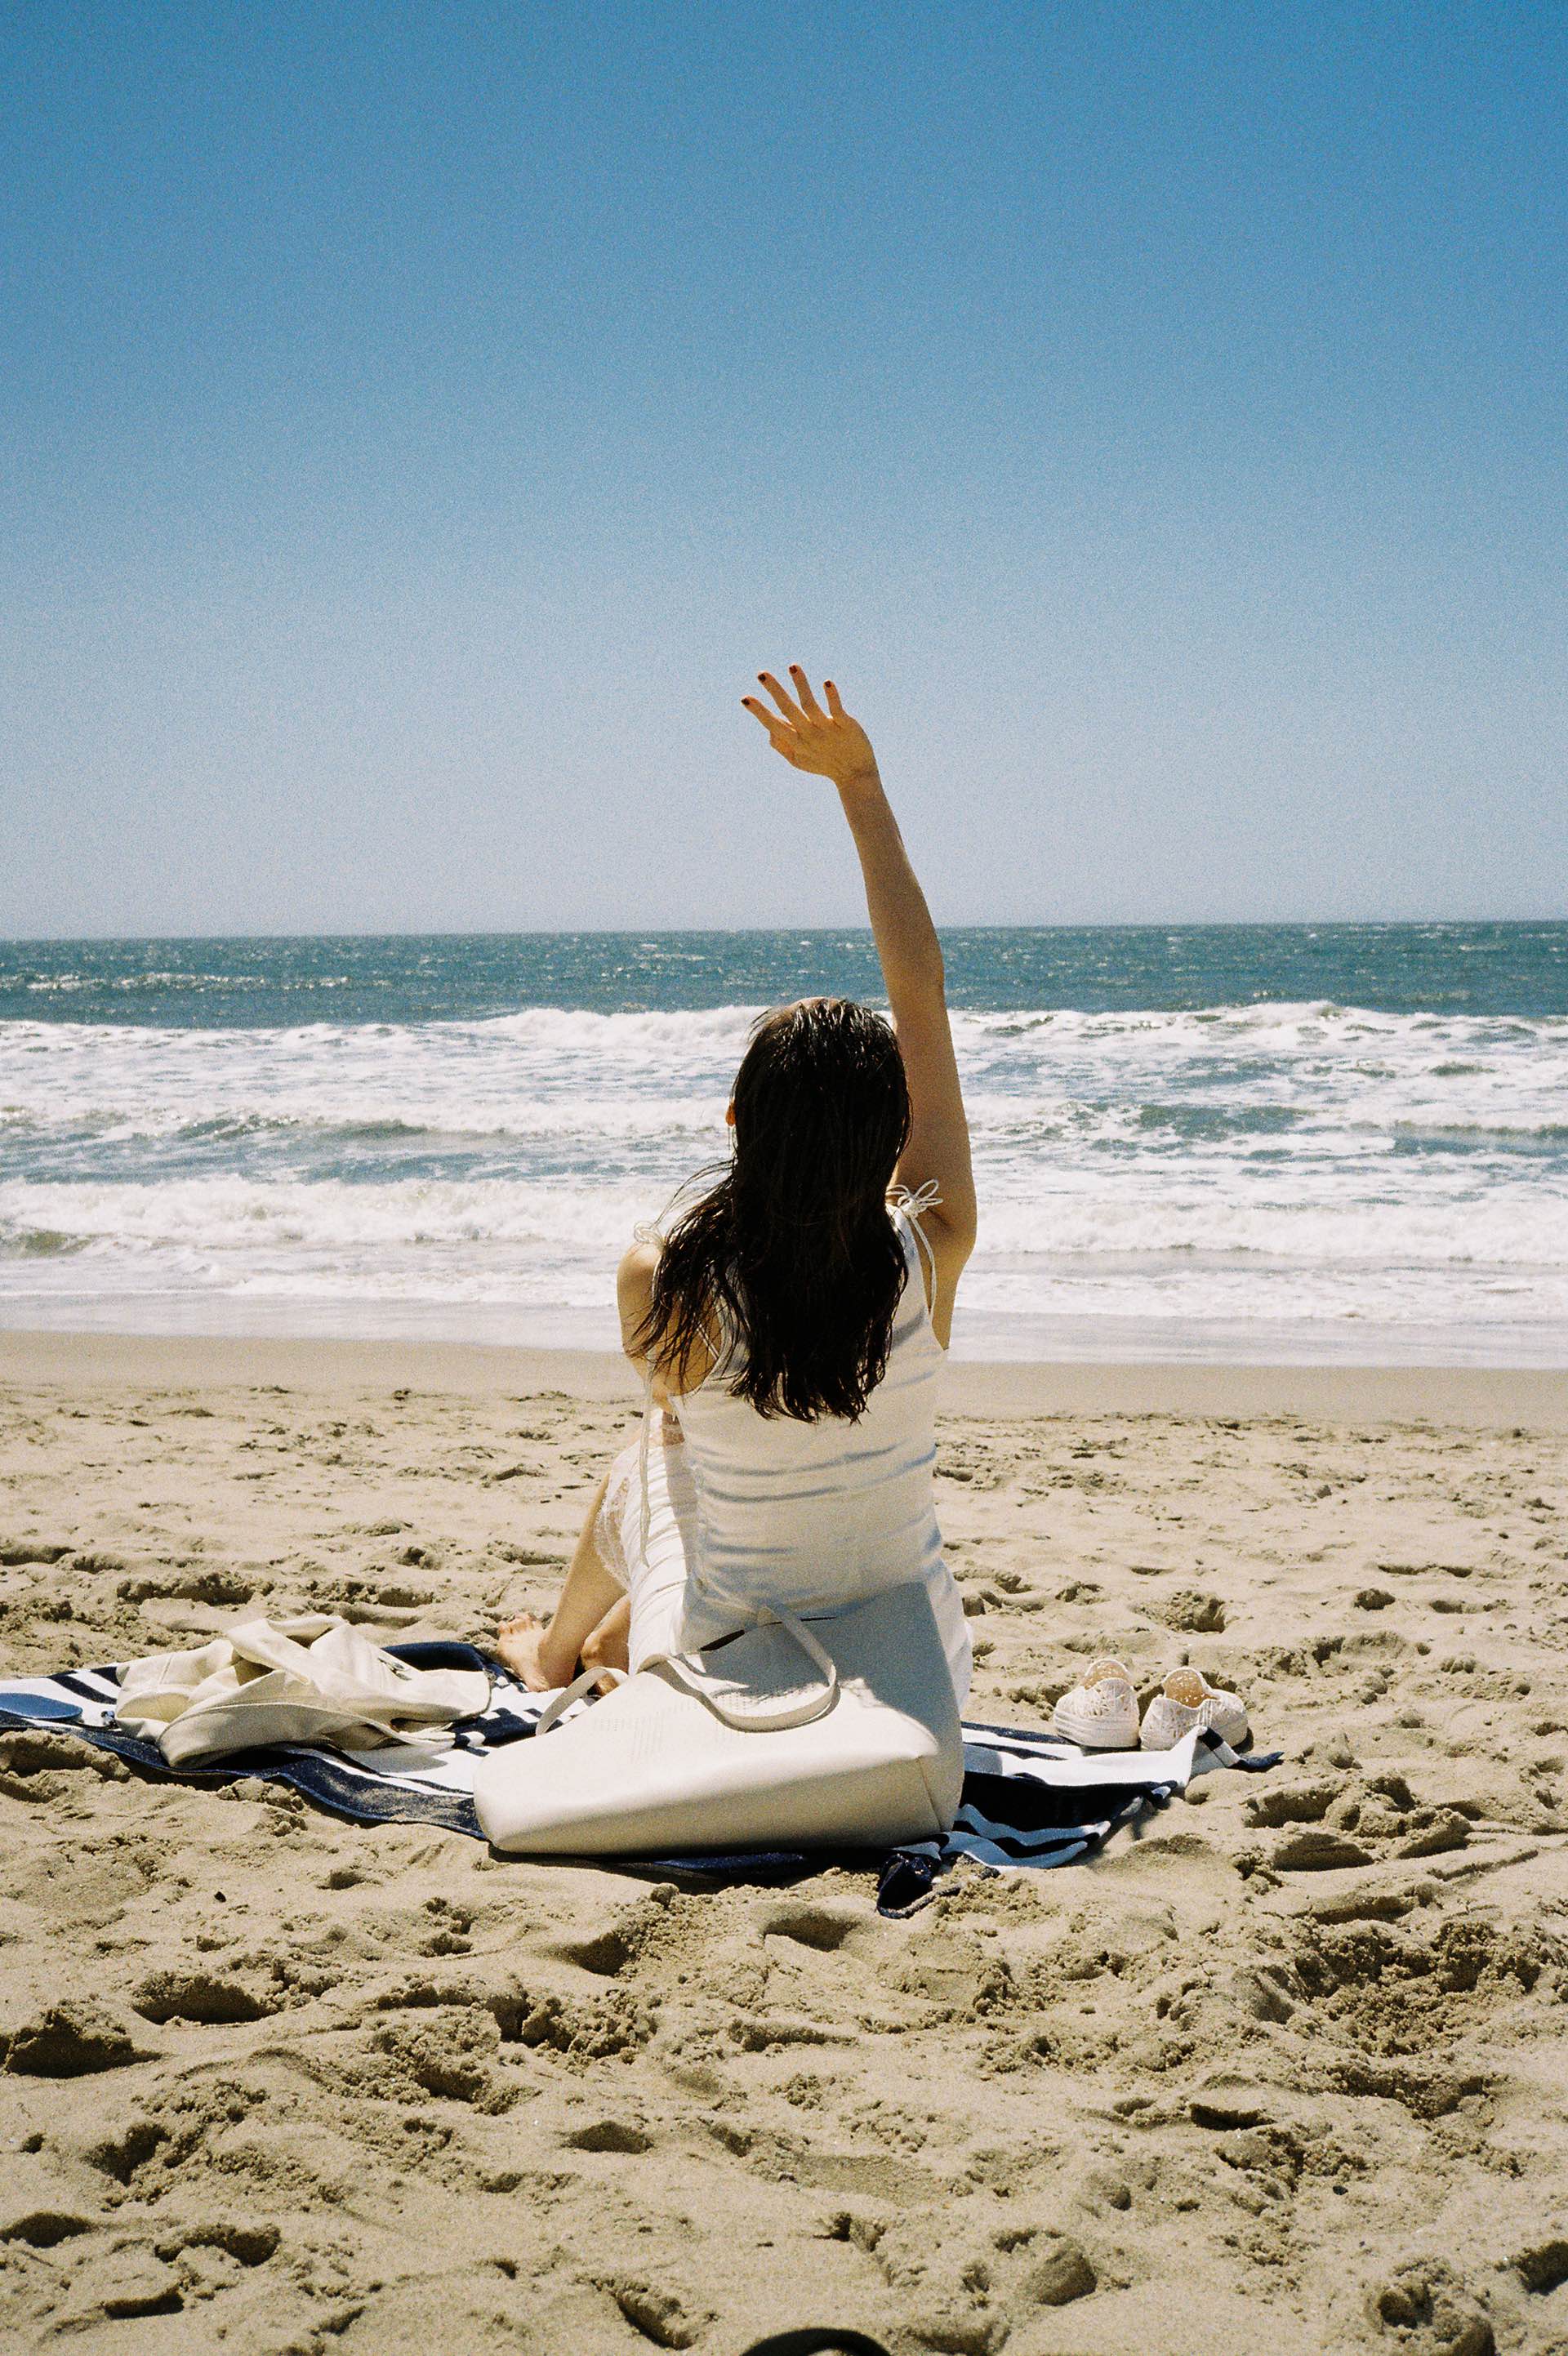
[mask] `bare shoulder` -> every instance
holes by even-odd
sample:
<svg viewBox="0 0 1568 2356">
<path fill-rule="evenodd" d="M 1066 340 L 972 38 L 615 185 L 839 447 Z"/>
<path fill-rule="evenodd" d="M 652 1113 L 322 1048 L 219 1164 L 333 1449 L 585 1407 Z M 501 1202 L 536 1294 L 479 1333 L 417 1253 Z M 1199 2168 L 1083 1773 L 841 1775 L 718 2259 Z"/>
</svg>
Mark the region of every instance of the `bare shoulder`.
<svg viewBox="0 0 1568 2356">
<path fill-rule="evenodd" d="M 639 1285 L 650 1289 L 661 1255 L 661 1246 L 656 1239 L 640 1237 L 629 1247 L 621 1258 L 618 1272 L 618 1285 L 622 1288 Z"/>
<path fill-rule="evenodd" d="M 618 1269 L 618 1301 L 624 1352 L 640 1369 L 648 1369 L 648 1355 L 641 1343 L 648 1327 L 662 1247 L 659 1240 L 638 1240 L 624 1255 Z M 653 1396 L 657 1401 L 696 1388 L 712 1369 L 716 1358 L 716 1345 L 699 1337 L 677 1358 L 661 1355 L 652 1366 Z"/>
<path fill-rule="evenodd" d="M 638 1239 L 623 1256 L 618 1269 L 617 1290 L 623 1339 L 629 1355 L 639 1355 L 632 1348 L 633 1338 L 645 1323 L 651 1303 L 654 1280 L 660 1255 L 660 1246 L 653 1239 Z"/>
</svg>

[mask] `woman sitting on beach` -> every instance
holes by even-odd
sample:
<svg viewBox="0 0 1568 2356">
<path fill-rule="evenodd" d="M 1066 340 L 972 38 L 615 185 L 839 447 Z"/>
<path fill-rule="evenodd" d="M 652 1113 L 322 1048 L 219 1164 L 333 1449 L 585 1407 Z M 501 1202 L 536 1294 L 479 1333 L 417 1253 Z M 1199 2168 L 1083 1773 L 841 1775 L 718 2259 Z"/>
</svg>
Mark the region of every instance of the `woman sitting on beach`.
<svg viewBox="0 0 1568 2356">
<path fill-rule="evenodd" d="M 742 699 L 785 760 L 835 785 L 857 851 L 893 1023 L 852 1001 L 815 997 L 762 1017 L 738 1070 L 728 1111 L 734 1154 L 722 1179 L 682 1211 L 663 1239 L 637 1242 L 619 1266 L 618 1298 L 625 1350 L 650 1383 L 648 1432 L 616 1459 L 596 1492 L 549 1624 L 524 1614 L 499 1630 L 499 1656 L 532 1689 L 560 1688 L 583 1666 L 637 1667 L 650 1655 L 701 1647 L 757 1621 L 760 1608 L 832 1615 L 897 1583 L 926 1583 L 961 1710 L 970 1683 L 971 1644 L 959 1596 L 942 1556 L 933 1493 L 935 1394 L 959 1278 L 974 1243 L 975 1212 L 969 1136 L 947 1013 L 941 949 L 864 732 L 826 681 L 824 712 L 800 667 L 790 666 L 793 696 L 768 672 L 759 676 L 773 702 Z"/>
</svg>

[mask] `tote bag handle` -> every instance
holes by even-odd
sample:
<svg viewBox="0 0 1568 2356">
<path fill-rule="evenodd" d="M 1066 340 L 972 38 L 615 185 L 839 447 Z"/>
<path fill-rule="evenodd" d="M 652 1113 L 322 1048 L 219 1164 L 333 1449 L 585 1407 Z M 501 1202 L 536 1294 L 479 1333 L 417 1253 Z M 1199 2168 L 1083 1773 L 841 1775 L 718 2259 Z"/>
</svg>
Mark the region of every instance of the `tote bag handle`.
<svg viewBox="0 0 1568 2356">
<path fill-rule="evenodd" d="M 770 1612 L 760 1624 L 779 1624 L 823 1673 L 822 1687 L 803 1698 L 787 1701 L 770 1709 L 736 1706 L 709 1688 L 700 1672 L 693 1675 L 693 1662 L 701 1662 L 702 1655 L 650 1655 L 642 1666 L 661 1666 L 726 1726 L 736 1731 L 779 1731 L 808 1725 L 824 1717 L 838 1697 L 839 1681 L 836 1663 L 806 1626 L 791 1615 Z M 607 1675 L 621 1685 L 628 1681 L 626 1671 L 598 1667 L 585 1670 L 549 1701 L 533 1729 L 536 1738 L 551 1730 L 574 1701 L 591 1690 Z"/>
<path fill-rule="evenodd" d="M 540 1715 L 533 1730 L 535 1739 L 551 1730 L 572 1703 L 591 1690 L 606 1676 L 613 1678 L 618 1685 L 628 1681 L 627 1673 L 618 1669 L 599 1666 L 581 1671 L 566 1687 L 555 1694 Z"/>
<path fill-rule="evenodd" d="M 803 1698 L 786 1701 L 771 1708 L 752 1707 L 726 1699 L 707 1686 L 700 1672 L 693 1674 L 693 1662 L 702 1662 L 703 1655 L 665 1655 L 651 1656 L 650 1666 L 654 1659 L 702 1701 L 724 1725 L 739 1731 L 779 1731 L 806 1726 L 824 1717 L 837 1699 L 839 1687 L 838 1667 L 827 1651 L 802 1622 L 790 1614 L 770 1610 L 761 1616 L 757 1625 L 779 1624 L 822 1673 L 822 1686 Z"/>
</svg>

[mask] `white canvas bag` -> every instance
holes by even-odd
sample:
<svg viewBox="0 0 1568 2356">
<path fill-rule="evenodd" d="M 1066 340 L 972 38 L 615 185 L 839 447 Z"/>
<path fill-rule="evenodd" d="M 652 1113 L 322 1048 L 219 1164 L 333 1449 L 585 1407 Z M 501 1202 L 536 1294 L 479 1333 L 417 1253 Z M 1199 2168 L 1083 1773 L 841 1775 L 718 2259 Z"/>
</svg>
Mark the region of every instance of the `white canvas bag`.
<svg viewBox="0 0 1568 2356">
<path fill-rule="evenodd" d="M 449 1724 L 488 1708 L 491 1679 L 483 1671 L 421 1670 L 401 1661 L 338 1616 L 306 1612 L 274 1622 L 259 1617 L 194 1650 L 153 1655 L 124 1668 L 115 1718 L 127 1730 L 156 1742 L 169 1766 L 187 1766 L 263 1744 L 326 1742 L 343 1749 L 362 1749 L 396 1741 L 445 1744 Z"/>
<path fill-rule="evenodd" d="M 926 1589 L 910 1583 L 883 1592 L 845 1614 L 810 1624 L 780 1616 L 700 1652 L 653 1658 L 584 1713 L 558 1725 L 559 1714 L 603 1672 L 586 1672 L 554 1699 L 533 1737 L 488 1757 L 476 1771 L 474 1799 L 481 1828 L 495 1847 L 513 1854 L 634 1857 L 740 1847 L 886 1847 L 950 1830 L 962 1790 L 962 1741 L 956 1698 Z"/>
</svg>

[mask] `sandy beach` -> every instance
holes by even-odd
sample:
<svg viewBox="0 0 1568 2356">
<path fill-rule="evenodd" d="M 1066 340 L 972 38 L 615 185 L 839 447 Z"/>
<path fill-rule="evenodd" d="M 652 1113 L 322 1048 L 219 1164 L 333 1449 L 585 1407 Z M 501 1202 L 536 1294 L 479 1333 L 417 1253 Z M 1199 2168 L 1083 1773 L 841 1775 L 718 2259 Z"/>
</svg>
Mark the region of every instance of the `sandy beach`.
<svg viewBox="0 0 1568 2356">
<path fill-rule="evenodd" d="M 1361 2347 L 1441 2356 L 1568 2348 L 1568 1840 L 1563 1612 L 1568 1579 L 1568 1377 L 1548 1372 L 953 1365 L 940 1448 L 940 1511 L 978 1641 L 974 1715 L 1036 1724 L 1090 1654 L 1121 1652 L 1144 1686 L 1188 1659 L 1250 1697 L 1257 1742 L 1286 1753 L 1268 1777 L 1216 1776 L 1090 1863 L 1035 1876 L 962 1869 L 913 1921 L 879 1921 L 869 1876 L 822 1871 L 789 1889 L 707 1891 L 601 1870 L 500 1863 L 456 1835 L 340 1825 L 277 1790 L 156 1787 L 64 1737 L 0 1735 L 0 2330 L 11 2347 L 253 2351 L 740 2350 L 768 2329 L 836 2319 L 910 2351 L 1063 2356 L 1294 2356 Z M 0 1669 L 89 1664 L 199 1640 L 242 1610 L 335 1609 L 387 1632 L 487 1637 L 499 1613 L 548 1600 L 589 1488 L 636 1412 L 628 1371 L 609 1359 L 479 1349 L 0 1335 Z"/>
</svg>

